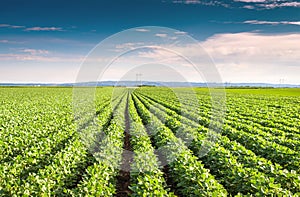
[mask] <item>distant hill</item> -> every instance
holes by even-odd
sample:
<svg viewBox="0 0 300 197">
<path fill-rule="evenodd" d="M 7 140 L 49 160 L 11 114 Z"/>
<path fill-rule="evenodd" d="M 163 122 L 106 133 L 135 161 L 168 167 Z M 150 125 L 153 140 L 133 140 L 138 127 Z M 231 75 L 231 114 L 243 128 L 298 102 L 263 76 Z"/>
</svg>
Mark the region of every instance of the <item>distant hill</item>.
<svg viewBox="0 0 300 197">
<path fill-rule="evenodd" d="M 218 83 L 212 84 L 201 83 L 191 82 L 192 83 L 186 82 L 159 82 L 143 81 L 142 84 L 144 86 L 158 86 L 179 87 L 207 87 L 207 85 L 226 87 L 245 87 L 243 88 L 249 87 L 253 88 L 254 87 L 278 88 L 282 87 L 293 88 L 300 88 L 300 85 L 286 84 L 280 84 L 258 83 L 230 83 L 216 84 Z M 99 82 L 95 82 L 73 83 L 0 83 L 0 86 L 35 86 L 33 87 L 40 86 L 46 87 L 57 86 L 63 87 L 78 86 L 125 86 L 129 87 L 141 85 L 139 82 L 137 85 L 136 81 L 103 81 Z"/>
</svg>

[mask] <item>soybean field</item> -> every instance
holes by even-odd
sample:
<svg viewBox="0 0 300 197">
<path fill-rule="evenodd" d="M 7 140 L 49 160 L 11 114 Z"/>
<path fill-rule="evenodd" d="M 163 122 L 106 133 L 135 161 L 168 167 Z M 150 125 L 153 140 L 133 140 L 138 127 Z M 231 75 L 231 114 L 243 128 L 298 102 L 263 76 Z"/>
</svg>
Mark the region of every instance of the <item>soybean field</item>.
<svg viewBox="0 0 300 197">
<path fill-rule="evenodd" d="M 74 115 L 74 107 L 73 88 L 63 87 L 1 87 L 0 95 L 0 196 L 162 196 L 285 196 L 300 196 L 300 89 L 226 89 L 226 101 L 222 121 L 213 119 L 211 96 L 207 88 L 176 88 L 176 94 L 168 87 L 139 87 L 135 88 L 117 87 L 96 87 L 95 92 L 95 112 L 92 116 L 85 113 Z M 202 155 L 198 155 L 206 144 L 209 143 L 209 150 Z M 213 124 L 221 127 L 217 133 L 213 131 Z M 190 91 L 195 93 L 196 100 L 189 96 Z M 214 142 L 207 140 L 212 133 Z"/>
</svg>

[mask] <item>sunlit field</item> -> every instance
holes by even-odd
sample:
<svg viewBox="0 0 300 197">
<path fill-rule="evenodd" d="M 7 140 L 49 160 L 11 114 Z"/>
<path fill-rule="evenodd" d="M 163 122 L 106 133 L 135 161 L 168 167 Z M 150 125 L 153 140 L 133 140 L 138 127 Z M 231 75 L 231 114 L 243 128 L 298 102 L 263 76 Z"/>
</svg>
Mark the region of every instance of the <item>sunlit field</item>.
<svg viewBox="0 0 300 197">
<path fill-rule="evenodd" d="M 216 141 L 212 144 L 209 152 L 202 157 L 198 154 L 208 133 L 214 129 L 209 126 L 213 119 L 211 98 L 208 89 L 202 88 L 193 89 L 198 100 L 191 99 L 187 93 L 188 88 L 177 88 L 177 92 L 185 100 L 179 100 L 170 88 L 154 87 L 126 88 L 100 87 L 96 89 L 95 104 L 96 115 L 93 120 L 73 116 L 73 89 L 60 87 L 2 87 L 0 93 L 0 196 L 159 196 L 285 196 L 300 195 L 300 89 L 226 89 L 226 107 L 223 121 L 214 123 L 222 126 L 221 132 L 215 133 Z M 126 157 L 124 150 L 132 152 L 130 157 Z M 159 147 L 163 147 L 163 151 L 158 154 Z M 116 89 L 118 89 L 116 96 L 112 97 Z M 185 140 L 193 136 L 189 142 Z"/>
</svg>

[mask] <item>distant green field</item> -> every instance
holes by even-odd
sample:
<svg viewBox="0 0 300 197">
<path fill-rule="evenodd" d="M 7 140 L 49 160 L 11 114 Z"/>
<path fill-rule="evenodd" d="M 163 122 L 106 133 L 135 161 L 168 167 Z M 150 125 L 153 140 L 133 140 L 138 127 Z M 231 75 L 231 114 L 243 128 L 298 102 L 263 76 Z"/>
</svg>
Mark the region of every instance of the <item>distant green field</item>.
<svg viewBox="0 0 300 197">
<path fill-rule="evenodd" d="M 231 88 L 233 89 L 226 89 L 226 92 L 229 93 L 247 94 L 259 94 L 266 95 L 283 96 L 300 96 L 300 88 L 272 88 L 254 89 L 237 89 Z"/>
<path fill-rule="evenodd" d="M 300 88 L 220 88 L 220 90 L 224 90 L 226 93 L 241 94 L 255 94 L 275 96 L 300 96 Z M 207 93 L 210 90 L 207 88 L 193 88 L 199 92 Z"/>
<path fill-rule="evenodd" d="M 300 196 L 300 89 L 226 89 L 226 112 L 222 120 L 216 118 L 223 110 L 212 111 L 212 101 L 207 88 L 176 88 L 176 94 L 171 89 L 162 87 L 118 88 L 109 87 L 97 88 L 95 94 L 95 113 L 90 113 L 87 97 L 83 94 L 74 100 L 72 88 L 56 87 L 2 87 L 0 93 L 0 196 L 148 196 L 294 196 Z M 205 149 L 210 150 L 202 157 L 201 152 Z M 74 115 L 73 106 L 80 108 Z"/>
</svg>

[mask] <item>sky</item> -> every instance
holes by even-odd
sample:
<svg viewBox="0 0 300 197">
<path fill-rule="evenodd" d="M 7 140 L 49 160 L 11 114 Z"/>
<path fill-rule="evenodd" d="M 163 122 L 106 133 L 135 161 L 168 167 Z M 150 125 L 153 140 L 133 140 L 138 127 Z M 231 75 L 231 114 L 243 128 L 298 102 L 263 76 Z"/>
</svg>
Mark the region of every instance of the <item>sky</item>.
<svg viewBox="0 0 300 197">
<path fill-rule="evenodd" d="M 300 1 L 292 0 L 153 0 L 119 0 L 114 1 L 90 0 L 79 1 L 37 0 L 2 0 L 0 8 L 0 83 L 25 83 L 30 82 L 55 83 L 76 82 L 85 60 L 95 60 L 93 67 L 97 65 L 98 58 L 108 63 L 119 50 L 130 50 L 147 45 L 155 45 L 161 47 L 136 50 L 120 58 L 98 79 L 103 80 L 118 80 L 122 79 L 135 80 L 135 72 L 143 73 L 143 80 L 152 80 L 171 81 L 182 80 L 200 82 L 206 81 L 207 71 L 204 67 L 197 73 L 189 62 L 183 61 L 179 54 L 185 54 L 195 60 L 194 64 L 208 64 L 215 67 L 218 75 L 223 82 L 272 83 L 300 84 Z M 105 46 L 107 51 L 95 50 L 96 45 L 104 46 L 102 41 L 109 39 Z M 213 64 L 201 60 L 204 50 Z M 134 33 L 118 33 L 130 28 L 135 28 Z M 190 38 L 195 39 L 195 44 L 185 40 Z M 163 28 L 153 29 L 147 26 L 157 26 Z M 120 35 L 122 39 L 115 38 L 111 35 Z M 165 47 L 175 52 L 166 52 Z M 199 51 L 199 44 L 203 50 Z M 135 69 L 129 65 L 136 65 Z"/>
</svg>

